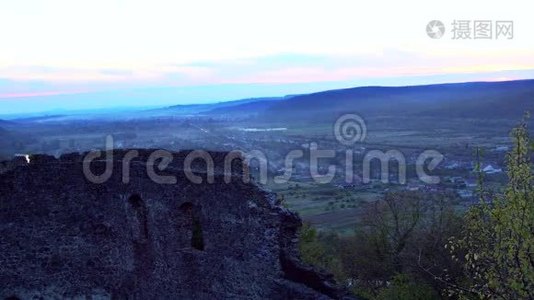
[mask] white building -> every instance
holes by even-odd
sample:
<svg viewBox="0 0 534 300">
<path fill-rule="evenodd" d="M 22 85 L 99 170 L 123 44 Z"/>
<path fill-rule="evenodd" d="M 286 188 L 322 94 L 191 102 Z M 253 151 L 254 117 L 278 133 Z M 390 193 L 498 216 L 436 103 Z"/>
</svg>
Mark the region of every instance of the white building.
<svg viewBox="0 0 534 300">
<path fill-rule="evenodd" d="M 496 168 L 491 165 L 488 165 L 482 169 L 483 172 L 487 174 L 491 174 L 500 173 L 502 172 L 502 169 L 500 168 Z"/>
</svg>

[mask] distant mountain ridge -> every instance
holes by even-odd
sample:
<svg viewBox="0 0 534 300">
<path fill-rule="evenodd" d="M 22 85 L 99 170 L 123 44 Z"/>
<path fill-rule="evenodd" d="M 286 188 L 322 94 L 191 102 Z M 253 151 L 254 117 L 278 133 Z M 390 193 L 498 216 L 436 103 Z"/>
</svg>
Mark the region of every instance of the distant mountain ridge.
<svg viewBox="0 0 534 300">
<path fill-rule="evenodd" d="M 0 126 L 10 125 L 12 122 L 0 119 Z"/>
<path fill-rule="evenodd" d="M 534 110 L 534 80 L 519 80 L 521 81 L 459 83 L 418 86 L 396 87 L 362 87 L 338 90 L 334 90 L 294 97 L 290 100 L 276 103 L 267 110 L 268 115 L 280 117 L 294 117 L 301 114 L 332 113 L 346 112 L 350 111 L 376 115 L 384 115 L 397 114 L 458 117 L 490 117 L 495 116 L 510 117 L 521 116 L 525 110 Z"/>
<path fill-rule="evenodd" d="M 253 107 L 257 109 L 264 106 L 266 107 L 277 101 L 288 99 L 291 96 L 285 96 L 283 97 L 269 97 L 249 98 L 237 100 L 205 104 L 175 105 L 148 111 L 148 113 L 157 115 L 160 114 L 165 115 L 170 113 L 174 113 L 180 115 L 209 114 L 215 114 L 227 112 L 233 112 L 233 108 L 242 112 L 242 107 Z M 260 105 L 253 105 L 260 102 Z"/>
<path fill-rule="evenodd" d="M 173 106 L 159 110 L 164 113 L 221 115 L 232 116 L 255 115 L 270 119 L 288 119 L 305 118 L 337 115 L 341 113 L 356 112 L 372 116 L 390 115 L 444 117 L 487 118 L 499 117 L 512 118 L 520 117 L 526 110 L 534 111 L 534 80 L 519 80 L 515 81 L 491 82 L 473 82 L 396 87 L 369 86 L 325 91 L 316 93 L 274 98 L 254 98 L 213 104 Z"/>
<path fill-rule="evenodd" d="M 493 82 L 470 82 L 396 87 L 372 86 L 330 90 L 315 93 L 274 97 L 248 98 L 237 100 L 206 104 L 174 105 L 160 108 L 129 110 L 117 112 L 85 113 L 36 116 L 18 118 L 17 121 L 41 121 L 84 118 L 91 119 L 105 118 L 122 119 L 184 116 L 235 117 L 255 117 L 259 120 L 289 120 L 330 118 L 343 113 L 359 113 L 368 116 L 392 116 L 481 118 L 518 118 L 526 111 L 534 111 L 534 79 L 524 80 Z M 0 120 L 0 127 L 4 121 Z"/>
</svg>

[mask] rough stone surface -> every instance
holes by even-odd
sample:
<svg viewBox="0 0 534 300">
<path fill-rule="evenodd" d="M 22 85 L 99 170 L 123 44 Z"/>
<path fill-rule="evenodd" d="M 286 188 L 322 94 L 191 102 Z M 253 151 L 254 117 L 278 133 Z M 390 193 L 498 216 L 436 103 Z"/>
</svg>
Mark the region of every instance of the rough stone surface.
<svg viewBox="0 0 534 300">
<path fill-rule="evenodd" d="M 83 174 L 82 155 L 74 154 L 64 155 L 58 159 L 48 156 L 32 156 L 30 163 L 19 160 L 2 164 L 0 178 L 0 299 L 56 299 L 61 298 L 112 299 L 323 299 L 348 297 L 344 291 L 336 287 L 331 275 L 323 273 L 303 264 L 298 257 L 296 233 L 302 222 L 297 215 L 275 204 L 273 196 L 251 183 L 244 183 L 240 177 L 240 171 L 235 171 L 233 181 L 227 185 L 223 180 L 221 168 L 225 156 L 221 153 L 211 153 L 217 168 L 213 183 L 206 183 L 206 174 L 202 174 L 202 160 L 193 167 L 204 180 L 201 184 L 190 183 L 183 173 L 183 161 L 186 153 L 174 153 L 175 160 L 166 169 L 157 173 L 177 176 L 177 184 L 156 184 L 147 176 L 146 160 L 150 152 L 140 150 L 140 156 L 130 164 L 130 182 L 122 183 L 124 151 L 114 151 L 113 173 L 110 179 L 100 185 L 89 182 Z M 98 174 L 104 171 L 105 160 L 92 162 L 92 170 Z M 241 165 L 238 159 L 234 167 Z"/>
</svg>

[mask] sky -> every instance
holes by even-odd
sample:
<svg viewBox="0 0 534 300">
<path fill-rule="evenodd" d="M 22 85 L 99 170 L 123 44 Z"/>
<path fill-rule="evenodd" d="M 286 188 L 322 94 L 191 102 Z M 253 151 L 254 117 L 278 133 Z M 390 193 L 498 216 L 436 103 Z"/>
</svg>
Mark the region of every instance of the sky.
<svg viewBox="0 0 534 300">
<path fill-rule="evenodd" d="M 370 85 L 407 85 L 470 81 L 492 81 L 534 78 L 534 40 L 531 30 L 534 25 L 529 1 L 379 1 L 331 0 L 327 1 L 275 0 L 266 1 L 244 0 L 183 1 L 171 0 L 130 1 L 122 0 L 0 0 L 0 115 L 6 114 L 45 111 L 118 107 L 143 107 L 224 101 L 233 99 L 314 92 L 326 89 Z M 454 20 L 478 21 L 491 21 L 492 39 L 453 39 Z M 430 20 L 441 20 L 445 26 L 445 35 L 439 39 L 431 39 L 425 29 Z M 513 38 L 495 37 L 496 21 L 513 21 Z"/>
</svg>

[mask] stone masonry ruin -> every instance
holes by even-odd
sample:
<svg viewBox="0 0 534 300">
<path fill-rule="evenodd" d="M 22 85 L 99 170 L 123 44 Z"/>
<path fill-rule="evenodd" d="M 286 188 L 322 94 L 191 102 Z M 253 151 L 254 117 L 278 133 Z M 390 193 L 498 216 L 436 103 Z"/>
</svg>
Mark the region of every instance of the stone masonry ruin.
<svg viewBox="0 0 534 300">
<path fill-rule="evenodd" d="M 214 183 L 194 184 L 185 178 L 180 164 L 187 153 L 174 153 L 175 160 L 162 172 L 177 176 L 177 184 L 155 184 L 148 176 L 145 168 L 149 150 L 139 150 L 140 155 L 132 161 L 130 168 L 130 182 L 122 183 L 122 158 L 126 151 L 114 151 L 113 175 L 106 182 L 99 184 L 88 182 L 82 171 L 82 154 L 68 154 L 57 158 L 41 155 L 32 156 L 30 162 L 18 160 L 2 163 L 0 180 L 0 299 L 57 299 L 68 298 L 101 299 L 338 299 L 347 297 L 346 292 L 338 288 L 330 275 L 306 265 L 299 260 L 297 231 L 302 223 L 297 215 L 277 205 L 273 196 L 252 183 L 244 183 L 236 172 L 230 185 L 224 182 L 222 172 L 216 171 Z M 105 160 L 92 162 L 95 173 L 103 172 Z M 217 167 L 223 162 L 224 153 L 211 153 Z M 239 161 L 236 170 L 242 167 Z"/>
</svg>

